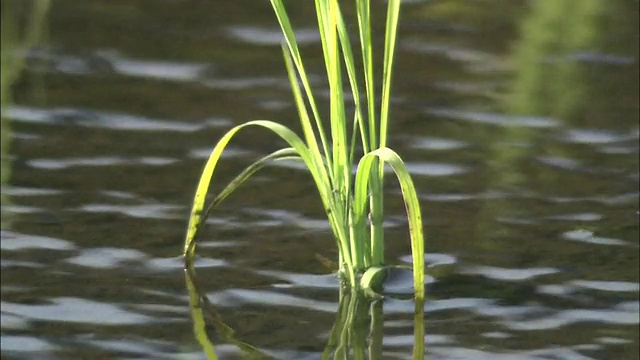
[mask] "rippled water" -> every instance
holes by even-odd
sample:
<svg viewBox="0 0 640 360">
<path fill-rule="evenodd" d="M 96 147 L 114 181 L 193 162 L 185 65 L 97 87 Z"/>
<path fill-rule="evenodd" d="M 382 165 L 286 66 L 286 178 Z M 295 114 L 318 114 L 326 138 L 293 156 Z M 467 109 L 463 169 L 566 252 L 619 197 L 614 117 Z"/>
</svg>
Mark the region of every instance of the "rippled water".
<svg viewBox="0 0 640 360">
<path fill-rule="evenodd" d="M 638 3 L 631 1 L 524 1 L 462 2 L 417 0 L 404 3 L 396 70 L 390 143 L 404 158 L 415 179 L 424 211 L 428 273 L 428 300 L 425 304 L 426 356 L 430 359 L 638 359 L 639 336 L 639 208 Z M 205 359 L 204 353 L 195 337 L 180 254 L 191 198 L 203 162 L 215 141 L 232 125 L 251 119 L 268 118 L 296 126 L 295 114 L 279 48 L 280 34 L 267 2 L 83 1 L 54 1 L 49 14 L 47 46 L 28 52 L 25 75 L 12 87 L 15 103 L 3 110 L 1 284 L 1 353 L 3 359 Z M 327 345 L 340 308 L 338 283 L 320 258 L 337 259 L 334 241 L 309 176 L 295 164 L 282 164 L 263 171 L 213 215 L 201 241 L 196 269 L 200 287 L 221 318 L 234 332 L 232 339 L 217 330 L 208 332 L 221 359 L 243 358 L 246 343 L 268 356 L 283 359 L 318 359 Z M 412 358 L 414 304 L 398 296 L 383 301 L 382 359 Z M 398 186 L 389 180 L 387 192 L 387 258 L 396 264 L 409 263 L 411 256 Z M 220 181 L 228 180 L 258 156 L 278 147 L 275 139 L 259 132 L 248 132 L 233 143 L 222 164 Z M 299 34 L 305 53 L 319 50 L 311 6 L 297 5 L 291 10 L 301 26 Z M 309 58 L 309 65 L 318 71 L 312 82 L 321 87 L 319 58 Z"/>
</svg>

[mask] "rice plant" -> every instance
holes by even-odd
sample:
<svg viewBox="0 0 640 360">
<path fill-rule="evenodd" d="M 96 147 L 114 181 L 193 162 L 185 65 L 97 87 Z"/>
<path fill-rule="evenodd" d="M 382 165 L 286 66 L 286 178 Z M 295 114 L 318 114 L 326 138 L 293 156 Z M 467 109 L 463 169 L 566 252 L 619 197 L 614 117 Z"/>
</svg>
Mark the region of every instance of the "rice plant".
<svg viewBox="0 0 640 360">
<path fill-rule="evenodd" d="M 359 49 L 361 60 L 360 66 L 356 66 L 354 51 L 338 0 L 315 0 L 315 7 L 329 92 L 329 113 L 321 116 L 296 39 L 295 33 L 282 0 L 270 0 L 284 37 L 282 48 L 286 67 L 303 134 L 299 135 L 281 124 L 267 120 L 250 121 L 230 129 L 215 146 L 204 168 L 195 194 L 184 246 L 184 255 L 187 265 L 191 265 L 195 252 L 195 239 L 205 219 L 214 208 L 253 174 L 269 162 L 296 159 L 305 163 L 317 188 L 339 250 L 339 274 L 353 288 L 379 288 L 384 280 L 385 274 L 383 215 L 383 187 L 384 165 L 389 164 L 399 181 L 407 213 L 413 262 L 414 292 L 416 300 L 424 300 L 424 241 L 420 207 L 415 188 L 407 168 L 397 153 L 387 147 L 387 134 L 393 62 L 400 5 L 400 0 L 388 0 L 385 29 L 380 96 L 376 97 L 378 83 L 374 77 L 374 58 L 369 0 L 355 0 Z M 224 150 L 235 134 L 246 127 L 261 127 L 280 137 L 288 146 L 269 154 L 250 165 L 225 187 L 205 209 L 205 200 L 217 165 Z M 357 161 L 357 171 L 352 172 Z M 347 110 L 354 115 L 347 116 Z"/>
</svg>

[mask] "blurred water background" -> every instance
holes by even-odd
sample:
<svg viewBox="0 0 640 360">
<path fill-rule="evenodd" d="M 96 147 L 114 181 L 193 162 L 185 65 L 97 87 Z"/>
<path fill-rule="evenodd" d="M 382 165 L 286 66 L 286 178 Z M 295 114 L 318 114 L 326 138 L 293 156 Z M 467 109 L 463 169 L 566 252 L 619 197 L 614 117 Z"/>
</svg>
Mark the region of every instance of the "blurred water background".
<svg viewBox="0 0 640 360">
<path fill-rule="evenodd" d="M 415 0 L 404 2 L 400 24 L 389 144 L 403 156 L 414 176 L 424 212 L 429 283 L 425 312 L 427 359 L 638 359 L 639 331 L 639 73 L 638 1 L 628 0 Z M 279 29 L 268 1 L 226 0 L 28 1 L 2 0 L 2 106 L 1 355 L 3 359 L 205 359 L 204 353 L 194 336 L 180 254 L 191 198 L 204 161 L 215 142 L 231 126 L 252 119 L 273 119 L 296 128 L 296 115 L 281 55 Z M 278 359 L 320 359 L 338 311 L 338 283 L 319 258 L 338 259 L 335 244 L 309 175 L 287 164 L 264 170 L 214 214 L 199 247 L 198 277 L 204 291 L 236 338 Z M 381 359 L 411 359 L 413 306 L 410 301 L 389 298 L 385 303 Z M 258 157 L 283 145 L 268 133 L 250 130 L 237 138 L 221 164 L 220 181 L 228 180 Z M 398 185 L 386 182 L 387 259 L 397 264 L 410 260 L 409 242 Z M 324 86 L 312 1 L 288 4 L 317 87 Z M 221 359 L 243 358 L 243 348 L 216 333 L 210 334 Z M 382 31 L 384 2 L 373 1 L 376 30 Z"/>
</svg>

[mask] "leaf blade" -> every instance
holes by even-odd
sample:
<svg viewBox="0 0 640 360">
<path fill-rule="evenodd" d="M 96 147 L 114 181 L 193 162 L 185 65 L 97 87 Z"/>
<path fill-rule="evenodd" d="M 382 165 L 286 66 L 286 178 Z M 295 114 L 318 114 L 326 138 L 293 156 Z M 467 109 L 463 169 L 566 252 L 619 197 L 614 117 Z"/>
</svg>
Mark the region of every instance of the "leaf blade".
<svg viewBox="0 0 640 360">
<path fill-rule="evenodd" d="M 372 166 L 374 166 L 376 158 L 380 159 L 381 163 L 386 163 L 390 165 L 399 181 L 409 222 L 409 231 L 411 239 L 411 245 L 413 265 L 414 291 L 416 300 L 424 299 L 424 239 L 420 206 L 416 190 L 406 165 L 395 151 L 385 147 L 376 150 L 365 155 L 359 162 L 356 175 L 354 195 L 355 196 L 354 205 L 355 216 L 358 222 L 357 226 L 362 228 L 365 216 L 367 191 L 372 172 Z"/>
</svg>

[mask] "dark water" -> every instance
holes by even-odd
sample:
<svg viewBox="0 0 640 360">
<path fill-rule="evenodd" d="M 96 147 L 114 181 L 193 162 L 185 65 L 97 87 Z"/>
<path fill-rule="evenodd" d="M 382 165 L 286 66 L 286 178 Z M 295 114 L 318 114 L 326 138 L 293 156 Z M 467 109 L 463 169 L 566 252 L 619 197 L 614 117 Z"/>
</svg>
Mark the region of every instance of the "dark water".
<svg viewBox="0 0 640 360">
<path fill-rule="evenodd" d="M 459 1 L 415 1 L 404 2 L 394 86 L 390 145 L 401 154 L 412 170 L 424 211 L 429 282 L 425 311 L 427 359 L 638 359 L 639 336 L 639 207 L 638 2 L 621 0 Z M 231 125 L 262 117 L 297 126 L 279 46 L 279 31 L 267 1 L 58 1 L 52 2 L 46 28 L 46 47 L 28 52 L 24 75 L 12 86 L 14 104 L 3 110 L 1 348 L 2 359 L 205 359 L 204 353 L 194 335 L 180 254 L 191 199 L 203 162 L 214 143 Z M 308 174 L 292 166 L 266 168 L 214 215 L 200 245 L 197 272 L 200 285 L 224 322 L 234 330 L 233 341 L 212 329 L 210 335 L 221 359 L 244 357 L 241 342 L 280 359 L 320 359 L 338 312 L 338 285 L 319 257 L 337 259 L 336 248 Z M 411 301 L 388 299 L 383 303 L 382 359 L 411 359 L 413 309 Z M 221 165 L 220 181 L 229 179 L 257 157 L 282 145 L 267 133 L 249 131 L 237 138 Z M 398 186 L 387 182 L 388 260 L 399 264 L 411 257 Z M 292 4 L 309 66 L 321 75 L 312 5 Z"/>
</svg>

